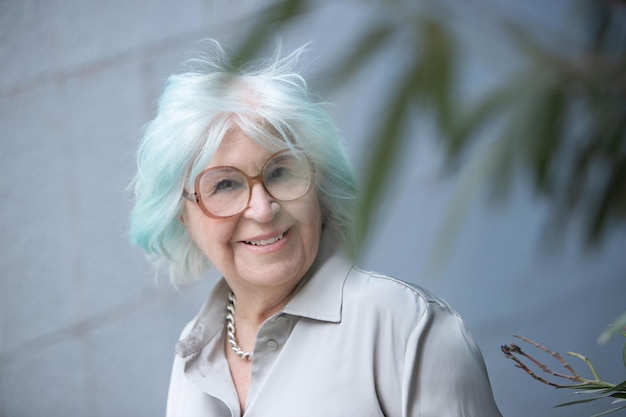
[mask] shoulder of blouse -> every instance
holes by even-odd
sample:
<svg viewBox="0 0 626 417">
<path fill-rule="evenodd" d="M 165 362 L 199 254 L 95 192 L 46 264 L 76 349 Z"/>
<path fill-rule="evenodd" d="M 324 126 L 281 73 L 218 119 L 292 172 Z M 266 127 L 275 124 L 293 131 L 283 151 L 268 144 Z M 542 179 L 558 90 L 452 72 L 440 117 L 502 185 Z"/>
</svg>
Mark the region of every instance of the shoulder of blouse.
<svg viewBox="0 0 626 417">
<path fill-rule="evenodd" d="M 455 314 L 457 314 L 446 301 L 419 285 L 406 282 L 396 278 L 375 272 L 363 270 L 353 265 L 353 272 L 346 283 L 352 283 L 350 287 L 345 288 L 344 292 L 351 292 L 375 295 L 372 299 L 373 302 L 382 302 L 386 307 L 393 308 L 399 305 L 400 308 L 405 308 L 411 305 L 415 305 L 420 308 L 430 305 L 436 306 Z M 392 305 L 390 301 L 394 302 Z"/>
</svg>

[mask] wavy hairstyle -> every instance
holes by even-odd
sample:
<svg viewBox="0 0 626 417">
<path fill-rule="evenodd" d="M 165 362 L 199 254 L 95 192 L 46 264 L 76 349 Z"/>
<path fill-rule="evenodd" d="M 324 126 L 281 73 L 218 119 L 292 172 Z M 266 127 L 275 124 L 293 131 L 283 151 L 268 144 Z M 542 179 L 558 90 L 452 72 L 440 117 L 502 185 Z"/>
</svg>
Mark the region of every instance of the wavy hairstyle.
<svg viewBox="0 0 626 417">
<path fill-rule="evenodd" d="M 324 228 L 341 240 L 352 238 L 351 214 L 356 194 L 356 186 L 353 172 L 338 132 L 324 106 L 311 98 L 305 80 L 293 71 L 304 48 L 300 48 L 287 56 L 280 57 L 280 47 L 272 58 L 250 64 L 243 68 L 235 69 L 223 47 L 217 41 L 211 41 L 210 53 L 203 57 L 189 62 L 193 68 L 169 77 L 159 102 L 157 115 L 146 127 L 137 155 L 138 170 L 133 182 L 135 194 L 135 204 L 131 214 L 130 233 L 132 242 L 141 247 L 158 269 L 167 268 L 173 284 L 203 275 L 210 266 L 210 262 L 192 240 L 179 220 L 184 205 L 183 188 L 193 189 L 194 177 L 206 167 L 226 134 L 233 129 L 239 128 L 251 139 L 271 150 L 288 147 L 301 149 L 309 155 L 316 169 L 316 189 L 322 212 Z"/>
</svg>

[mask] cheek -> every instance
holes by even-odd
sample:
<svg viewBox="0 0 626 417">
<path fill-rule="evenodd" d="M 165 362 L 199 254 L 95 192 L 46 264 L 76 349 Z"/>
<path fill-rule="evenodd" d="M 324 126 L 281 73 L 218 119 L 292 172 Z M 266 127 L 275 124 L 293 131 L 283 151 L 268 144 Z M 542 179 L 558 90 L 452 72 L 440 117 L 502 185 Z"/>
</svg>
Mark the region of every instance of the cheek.
<svg viewBox="0 0 626 417">
<path fill-rule="evenodd" d="M 313 194 L 308 201 L 304 203 L 300 211 L 299 212 L 300 222 L 304 224 L 304 226 L 308 233 L 314 235 L 319 233 L 321 228 L 322 218 L 321 210 L 317 196 Z"/>
<path fill-rule="evenodd" d="M 186 229 L 192 241 L 208 256 L 211 254 L 220 243 L 227 242 L 232 234 L 233 226 L 231 223 L 223 220 L 217 221 L 206 216 L 196 207 L 187 207 L 181 217 L 181 222 Z"/>
<path fill-rule="evenodd" d="M 321 225 L 322 221 L 322 208 L 321 208 L 319 200 L 316 194 L 314 193 L 312 197 L 311 207 L 311 216 L 314 220 L 314 221 L 320 225 Z"/>
</svg>

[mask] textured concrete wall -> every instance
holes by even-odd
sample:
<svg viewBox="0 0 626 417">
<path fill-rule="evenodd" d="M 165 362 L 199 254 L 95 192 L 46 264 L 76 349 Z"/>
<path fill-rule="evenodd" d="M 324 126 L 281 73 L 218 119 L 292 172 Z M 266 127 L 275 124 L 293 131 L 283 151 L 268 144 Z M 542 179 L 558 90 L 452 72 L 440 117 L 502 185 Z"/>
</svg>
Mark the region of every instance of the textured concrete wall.
<svg viewBox="0 0 626 417">
<path fill-rule="evenodd" d="M 1 241 L 0 262 L 0 415 L 16 417 L 35 416 L 151 416 L 163 414 L 173 344 L 181 327 L 195 311 L 208 285 L 189 288 L 177 295 L 165 285 L 157 286 L 152 271 L 139 251 L 129 246 L 126 234 L 131 195 L 125 190 L 134 172 L 134 153 L 144 123 L 151 117 L 164 80 L 198 39 L 221 27 L 212 22 L 214 4 L 192 0 L 171 2 L 136 2 L 0 1 L 1 46 L 0 109 L 0 189 L 3 196 L 0 214 Z"/>
<path fill-rule="evenodd" d="M 125 189 L 134 172 L 134 154 L 143 126 L 152 116 L 165 79 L 204 37 L 211 36 L 228 41 L 246 24 L 257 2 L 193 0 L 161 1 L 0 1 L 0 280 L 0 417 L 59 416 L 155 416 L 163 413 L 174 344 L 183 324 L 194 315 L 211 285 L 210 279 L 173 292 L 164 281 L 159 286 L 142 254 L 127 243 L 127 220 L 132 198 Z M 406 150 L 402 185 L 390 191 L 360 265 L 426 286 L 449 300 L 460 311 L 478 338 L 490 371 L 497 400 L 506 416 L 550 415 L 555 416 L 591 415 L 590 409 L 550 410 L 553 404 L 573 398 L 530 381 L 501 356 L 498 345 L 508 342 L 512 333 L 523 333 L 560 350 L 574 350 L 589 354 L 609 379 L 618 379 L 619 339 L 602 349 L 594 345 L 597 334 L 624 308 L 624 232 L 617 232 L 598 255 L 582 256 L 575 243 L 546 254 L 540 243 L 545 209 L 521 184 L 503 210 L 493 211 L 480 204 L 469 213 L 439 279 L 428 279 L 424 268 L 458 181 L 437 177 L 438 149 L 421 140 Z M 353 5 L 328 5 L 283 34 L 288 49 L 313 39 L 311 71 L 337 56 L 356 26 L 367 24 L 368 11 Z M 345 136 L 356 166 L 362 168 L 365 150 L 363 119 L 377 108 L 377 98 L 396 62 L 392 59 L 367 71 L 351 87 L 328 98 L 337 103 L 333 113 Z M 480 68 L 467 82 L 484 82 Z"/>
</svg>

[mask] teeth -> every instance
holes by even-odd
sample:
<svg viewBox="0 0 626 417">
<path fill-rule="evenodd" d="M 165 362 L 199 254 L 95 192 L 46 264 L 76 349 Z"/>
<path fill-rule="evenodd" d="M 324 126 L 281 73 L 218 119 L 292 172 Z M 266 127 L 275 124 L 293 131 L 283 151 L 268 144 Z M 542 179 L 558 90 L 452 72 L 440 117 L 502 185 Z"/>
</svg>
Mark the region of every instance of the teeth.
<svg viewBox="0 0 626 417">
<path fill-rule="evenodd" d="M 275 243 L 283 238 L 284 234 L 281 233 L 281 234 L 275 237 L 266 240 L 254 241 L 246 241 L 246 243 L 256 246 L 263 246 Z"/>
</svg>

